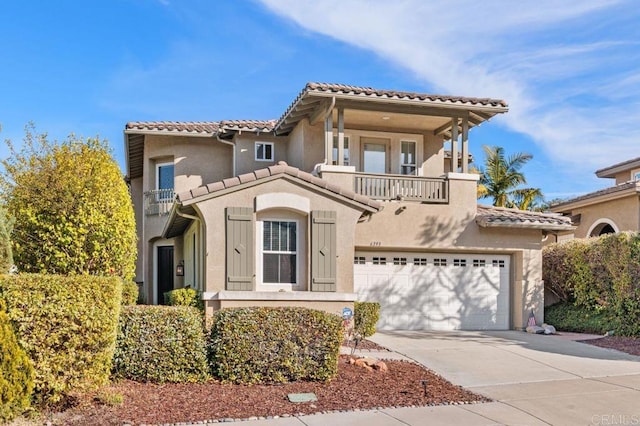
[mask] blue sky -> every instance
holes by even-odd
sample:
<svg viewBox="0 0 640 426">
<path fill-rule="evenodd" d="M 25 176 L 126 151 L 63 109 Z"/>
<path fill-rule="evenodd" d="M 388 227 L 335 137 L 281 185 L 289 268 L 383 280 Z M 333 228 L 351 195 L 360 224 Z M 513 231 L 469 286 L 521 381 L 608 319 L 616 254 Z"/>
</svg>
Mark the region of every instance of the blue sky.
<svg viewBox="0 0 640 426">
<path fill-rule="evenodd" d="M 70 133 L 108 139 L 121 166 L 124 162 L 122 131 L 126 122 L 153 120 L 186 121 L 233 119 L 265 119 L 278 118 L 308 80 L 422 92 L 507 99 L 511 111 L 472 131 L 470 138 L 475 159 L 482 159 L 482 144 L 503 146 L 508 153 L 527 151 L 535 157 L 524 169 L 530 186 L 540 187 L 548 198 L 565 197 L 605 187 L 613 182 L 595 178 L 594 170 L 640 155 L 640 8 L 635 0 L 524 1 L 318 0 L 209 1 L 205 0 L 112 0 L 48 2 L 27 0 L 5 3 L 0 14 L 0 51 L 4 60 L 0 72 L 0 138 L 20 143 L 25 123 L 33 121 L 40 132 L 48 132 L 52 139 L 63 139 Z M 0 158 L 8 155 L 5 145 L 0 146 Z"/>
</svg>

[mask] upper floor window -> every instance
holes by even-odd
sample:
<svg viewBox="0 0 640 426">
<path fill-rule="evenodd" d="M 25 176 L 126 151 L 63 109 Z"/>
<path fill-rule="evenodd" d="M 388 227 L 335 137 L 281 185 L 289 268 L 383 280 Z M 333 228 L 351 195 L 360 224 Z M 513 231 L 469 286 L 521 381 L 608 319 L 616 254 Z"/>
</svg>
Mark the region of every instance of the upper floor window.
<svg viewBox="0 0 640 426">
<path fill-rule="evenodd" d="M 156 164 L 156 189 L 161 190 L 170 190 L 174 189 L 174 165 L 171 161 L 171 163 L 160 163 Z"/>
<path fill-rule="evenodd" d="M 274 144 L 269 142 L 255 142 L 255 161 L 274 161 Z"/>
<path fill-rule="evenodd" d="M 343 153 L 343 165 L 348 166 L 350 163 L 349 140 L 349 136 L 344 136 Z M 334 134 L 333 139 L 333 152 L 332 157 L 333 159 L 332 164 L 337 166 L 338 162 L 338 136 Z"/>
<path fill-rule="evenodd" d="M 416 175 L 416 141 L 401 141 L 400 170 L 401 174 L 410 175 Z"/>
<path fill-rule="evenodd" d="M 640 171 L 635 171 L 637 172 L 633 172 L 632 175 L 633 181 L 640 181 Z"/>
</svg>

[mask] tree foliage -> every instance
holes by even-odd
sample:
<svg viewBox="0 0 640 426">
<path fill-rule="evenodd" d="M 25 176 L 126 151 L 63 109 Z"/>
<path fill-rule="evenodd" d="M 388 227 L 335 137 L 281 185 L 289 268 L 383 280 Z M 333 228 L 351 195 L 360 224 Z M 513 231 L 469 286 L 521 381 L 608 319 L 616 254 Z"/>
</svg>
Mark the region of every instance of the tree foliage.
<svg viewBox="0 0 640 426">
<path fill-rule="evenodd" d="M 485 156 L 485 161 L 482 167 L 475 169 L 480 175 L 478 190 L 478 198 L 493 198 L 493 206 L 516 208 L 524 210 L 534 210 L 543 203 L 543 196 L 541 190 L 537 188 L 519 188 L 526 183 L 526 178 L 520 169 L 533 158 L 531 154 L 525 153 L 517 153 L 506 157 L 503 147 L 493 146 L 484 146 Z"/>
<path fill-rule="evenodd" d="M 2 193 L 9 213 L 15 220 L 12 240 L 14 261 L 20 271 L 46 273 L 67 274 L 117 275 L 125 279 L 132 279 L 134 274 L 136 251 L 136 237 L 134 215 L 127 187 L 117 164 L 112 158 L 107 142 L 94 138 L 82 139 L 71 135 L 63 143 L 51 143 L 45 134 L 36 134 L 31 126 L 27 126 L 23 147 L 19 151 L 7 140 L 11 153 L 9 159 L 3 160 Z"/>
<path fill-rule="evenodd" d="M 7 273 L 13 264 L 13 259 L 11 245 L 11 232 L 13 224 L 13 220 L 9 218 L 5 208 L 0 206 L 0 273 Z"/>
</svg>

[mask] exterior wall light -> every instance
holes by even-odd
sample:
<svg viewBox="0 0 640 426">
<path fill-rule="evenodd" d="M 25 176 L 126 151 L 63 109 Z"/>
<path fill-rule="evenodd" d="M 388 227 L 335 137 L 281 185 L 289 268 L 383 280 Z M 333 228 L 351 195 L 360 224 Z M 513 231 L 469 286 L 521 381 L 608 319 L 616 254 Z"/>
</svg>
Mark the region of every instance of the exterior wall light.
<svg viewBox="0 0 640 426">
<path fill-rule="evenodd" d="M 176 276 L 184 276 L 184 261 L 181 260 L 176 267 Z"/>
</svg>

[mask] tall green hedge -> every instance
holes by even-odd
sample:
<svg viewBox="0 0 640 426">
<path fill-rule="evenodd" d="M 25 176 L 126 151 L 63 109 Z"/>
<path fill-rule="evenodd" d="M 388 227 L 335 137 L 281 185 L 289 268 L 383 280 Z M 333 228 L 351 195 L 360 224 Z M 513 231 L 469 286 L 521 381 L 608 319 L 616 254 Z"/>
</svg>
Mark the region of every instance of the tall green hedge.
<svg viewBox="0 0 640 426">
<path fill-rule="evenodd" d="M 9 319 L 0 305 L 0 419 L 0 423 L 12 420 L 17 415 L 23 411 L 29 406 L 31 394 L 34 386 L 33 379 L 34 372 L 30 361 L 26 354 L 19 345 L 10 323 Z"/>
<path fill-rule="evenodd" d="M 124 307 L 121 317 L 114 360 L 113 374 L 117 377 L 146 382 L 199 382 L 208 379 L 208 368 L 206 352 L 206 341 L 203 317 L 199 311 L 192 307 L 178 306 L 174 307 L 140 305 Z"/>
<path fill-rule="evenodd" d="M 249 383 L 285 382 L 300 380 L 315 380 L 326 381 L 336 376 L 337 372 L 339 350 L 343 337 L 342 320 L 338 316 L 320 311 L 302 308 L 264 308 L 251 308 L 224 309 L 215 313 L 210 334 L 210 359 L 213 375 L 226 382 Z"/>
<path fill-rule="evenodd" d="M 559 297 L 561 301 L 573 303 L 594 311 L 605 310 L 613 315 L 618 333 L 626 335 L 640 335 L 640 233 L 621 233 L 606 235 L 596 238 L 585 239 L 550 245 L 543 250 L 543 278 L 547 289 Z"/>
<path fill-rule="evenodd" d="M 0 276 L 0 296 L 6 302 L 8 316 L 14 326 L 19 341 L 31 360 L 35 370 L 35 394 L 37 402 L 54 403 L 60 402 L 69 391 L 102 385 L 108 381 L 115 345 L 122 290 L 122 280 L 117 277 L 101 277 L 84 275 L 66 276 L 30 274 Z"/>
</svg>

